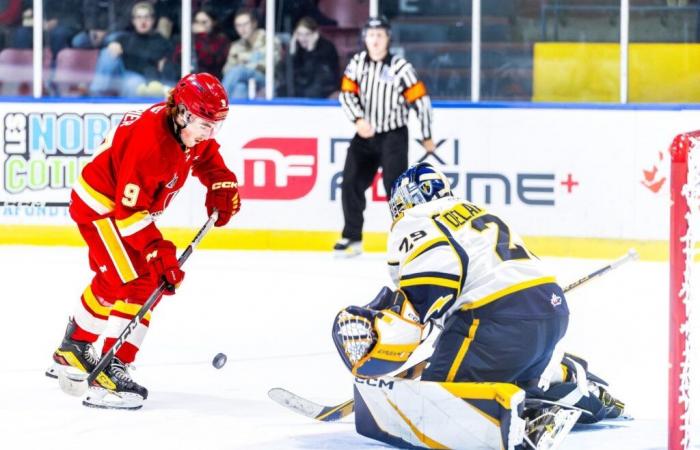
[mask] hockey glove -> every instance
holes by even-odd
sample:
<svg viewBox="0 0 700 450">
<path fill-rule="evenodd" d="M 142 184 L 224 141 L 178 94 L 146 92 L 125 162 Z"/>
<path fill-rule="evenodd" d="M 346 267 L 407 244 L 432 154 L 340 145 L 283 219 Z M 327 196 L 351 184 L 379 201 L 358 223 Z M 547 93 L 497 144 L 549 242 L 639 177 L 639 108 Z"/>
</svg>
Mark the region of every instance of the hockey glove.
<svg viewBox="0 0 700 450">
<path fill-rule="evenodd" d="M 333 339 L 342 360 L 355 376 L 368 377 L 384 375 L 397 369 L 405 363 L 421 342 L 422 328 L 410 303 L 406 301 L 400 304 L 397 312 L 392 308 L 379 311 L 364 307 L 351 306 L 344 309 L 336 316 L 333 327 Z M 376 297 L 374 303 L 378 305 L 386 302 L 380 301 L 375 303 Z M 403 293 L 399 292 L 397 297 L 403 297 Z"/>
<path fill-rule="evenodd" d="M 218 210 L 218 218 L 215 224 L 216 228 L 226 225 L 232 216 L 236 214 L 240 209 L 240 200 L 237 180 L 234 174 L 231 174 L 231 179 L 219 181 L 212 183 L 208 190 L 205 203 L 209 217 L 215 208 Z"/>
<path fill-rule="evenodd" d="M 166 283 L 165 295 L 173 295 L 183 280 L 185 273 L 180 269 L 176 255 L 176 246 L 170 241 L 161 239 L 148 245 L 144 251 L 145 259 L 149 269 L 151 277 L 156 285 L 159 285 L 161 281 Z"/>
</svg>

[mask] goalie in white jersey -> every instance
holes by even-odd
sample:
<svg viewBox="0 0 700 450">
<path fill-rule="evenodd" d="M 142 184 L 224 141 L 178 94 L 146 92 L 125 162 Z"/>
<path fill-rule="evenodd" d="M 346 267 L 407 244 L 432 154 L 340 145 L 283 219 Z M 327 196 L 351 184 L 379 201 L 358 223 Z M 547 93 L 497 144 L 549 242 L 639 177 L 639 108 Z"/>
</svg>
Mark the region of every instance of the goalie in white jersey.
<svg viewBox="0 0 700 450">
<path fill-rule="evenodd" d="M 423 327 L 433 319 L 445 327 L 421 379 L 431 381 L 483 381 L 506 382 L 524 386 L 536 383 L 550 361 L 556 344 L 566 332 L 569 313 L 565 297 L 553 275 L 546 270 L 540 260 L 527 250 L 521 239 L 500 218 L 469 202 L 454 197 L 446 176 L 427 163 L 421 163 L 410 168 L 393 183 L 390 206 L 394 222 L 389 236 L 388 262 L 396 290 L 384 289 L 368 307 L 348 307 L 340 313 L 335 322 L 333 337 L 346 365 L 358 376 L 384 375 L 401 366 L 420 343 Z"/>
</svg>

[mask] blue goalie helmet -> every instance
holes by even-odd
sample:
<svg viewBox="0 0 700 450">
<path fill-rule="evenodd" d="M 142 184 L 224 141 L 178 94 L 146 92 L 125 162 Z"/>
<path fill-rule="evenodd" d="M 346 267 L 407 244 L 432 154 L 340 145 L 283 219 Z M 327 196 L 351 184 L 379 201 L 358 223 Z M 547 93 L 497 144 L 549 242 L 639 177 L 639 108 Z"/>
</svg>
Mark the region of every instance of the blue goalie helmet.
<svg viewBox="0 0 700 450">
<path fill-rule="evenodd" d="M 441 198 L 453 196 L 448 178 L 441 172 L 428 163 L 422 162 L 409 168 L 395 180 L 392 186 L 389 204 L 393 220 L 396 220 L 402 212 L 417 205 L 429 202 Z"/>
</svg>

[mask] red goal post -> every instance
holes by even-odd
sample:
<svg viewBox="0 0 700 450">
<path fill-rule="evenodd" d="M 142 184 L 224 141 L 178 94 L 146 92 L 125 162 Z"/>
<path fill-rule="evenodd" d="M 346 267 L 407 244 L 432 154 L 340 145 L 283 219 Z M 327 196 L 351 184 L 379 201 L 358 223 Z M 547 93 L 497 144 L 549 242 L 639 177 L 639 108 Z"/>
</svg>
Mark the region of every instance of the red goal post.
<svg viewBox="0 0 700 450">
<path fill-rule="evenodd" d="M 670 274 L 669 372 L 668 389 L 668 449 L 673 450 L 688 450 L 691 445 L 691 376 L 692 344 L 691 333 L 700 333 L 691 326 L 692 314 L 691 294 L 697 298 L 700 294 L 692 293 L 691 284 L 696 241 L 700 230 L 693 226 L 693 214 L 700 215 L 700 130 L 676 136 L 670 148 L 671 159 L 670 182 L 671 199 L 670 218 L 669 258 Z"/>
</svg>

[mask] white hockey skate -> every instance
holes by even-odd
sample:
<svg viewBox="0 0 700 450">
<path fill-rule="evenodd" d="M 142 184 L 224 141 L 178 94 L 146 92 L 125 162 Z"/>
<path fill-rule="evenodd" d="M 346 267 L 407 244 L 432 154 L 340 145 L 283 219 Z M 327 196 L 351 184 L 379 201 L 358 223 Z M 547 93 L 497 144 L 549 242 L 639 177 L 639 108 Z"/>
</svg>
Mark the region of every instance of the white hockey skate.
<svg viewBox="0 0 700 450">
<path fill-rule="evenodd" d="M 133 410 L 141 408 L 148 395 L 148 390 L 134 381 L 131 377 L 128 371 L 128 366 L 115 357 L 105 369 L 97 377 L 94 382 L 89 388 L 87 395 L 82 402 L 84 406 L 105 409 L 120 409 Z"/>
<path fill-rule="evenodd" d="M 580 409 L 557 405 L 553 405 L 545 408 L 534 410 L 532 416 L 527 419 L 524 441 L 529 445 L 529 448 L 536 450 L 556 450 L 561 444 L 573 427 L 582 413 Z"/>
</svg>

